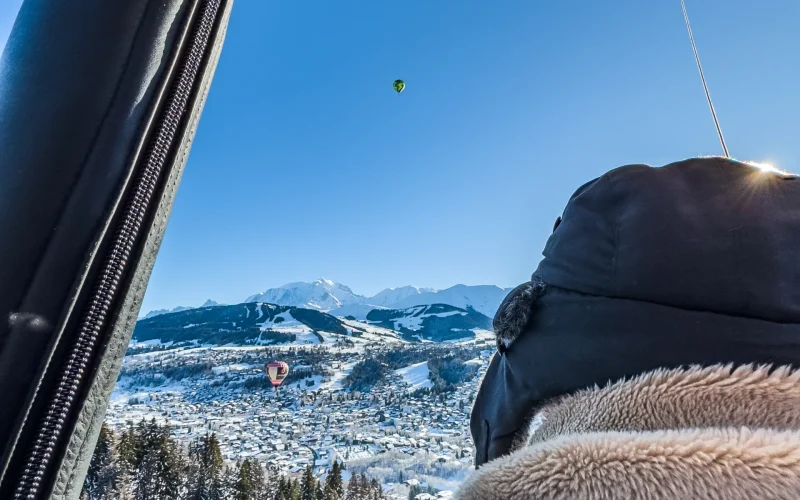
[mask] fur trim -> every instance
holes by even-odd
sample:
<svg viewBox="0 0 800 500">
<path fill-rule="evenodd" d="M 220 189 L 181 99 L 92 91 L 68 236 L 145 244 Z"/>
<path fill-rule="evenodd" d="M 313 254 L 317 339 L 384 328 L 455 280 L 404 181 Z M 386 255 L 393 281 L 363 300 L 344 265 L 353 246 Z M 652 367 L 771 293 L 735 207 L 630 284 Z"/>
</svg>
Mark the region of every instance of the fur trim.
<svg viewBox="0 0 800 500">
<path fill-rule="evenodd" d="M 783 367 L 770 371 L 769 367 L 741 366 L 735 369 L 731 365 L 702 368 L 694 367 L 684 370 L 656 370 L 629 380 L 624 380 L 599 389 L 584 390 L 551 403 L 540 410 L 543 418 L 535 430 L 529 429 L 526 440 L 528 445 L 552 439 L 558 436 L 579 433 L 613 431 L 650 431 L 672 429 L 754 426 L 783 430 L 800 429 L 800 372 Z"/>
<path fill-rule="evenodd" d="M 543 499 L 584 500 L 626 499 L 669 500 L 709 499 L 714 500 L 797 500 L 800 495 L 800 372 L 785 368 L 716 366 L 709 368 L 694 367 L 687 370 L 659 370 L 605 387 L 586 390 L 547 404 L 533 419 L 523 449 L 484 465 L 464 483 L 456 495 L 457 500 Z"/>
<path fill-rule="evenodd" d="M 510 292 L 498 309 L 492 324 L 497 340 L 507 347 L 517 338 L 528 325 L 531 319 L 534 304 L 546 291 L 546 284 L 537 280 L 532 281 L 519 286 Z"/>
</svg>

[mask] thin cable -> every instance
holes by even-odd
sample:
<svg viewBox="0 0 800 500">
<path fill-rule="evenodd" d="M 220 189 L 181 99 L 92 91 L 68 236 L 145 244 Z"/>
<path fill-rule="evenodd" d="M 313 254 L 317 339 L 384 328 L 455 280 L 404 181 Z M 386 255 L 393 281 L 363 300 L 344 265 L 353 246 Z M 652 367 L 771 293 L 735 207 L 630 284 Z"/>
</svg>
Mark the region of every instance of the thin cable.
<svg viewBox="0 0 800 500">
<path fill-rule="evenodd" d="M 684 0 L 681 0 L 681 5 L 686 26 L 690 39 L 697 67 L 699 71 L 706 97 L 714 122 L 725 157 L 730 158 L 730 156 L 724 139 L 720 124 L 715 111 L 704 75 L 699 56 L 690 24 L 689 19 Z"/>
</svg>

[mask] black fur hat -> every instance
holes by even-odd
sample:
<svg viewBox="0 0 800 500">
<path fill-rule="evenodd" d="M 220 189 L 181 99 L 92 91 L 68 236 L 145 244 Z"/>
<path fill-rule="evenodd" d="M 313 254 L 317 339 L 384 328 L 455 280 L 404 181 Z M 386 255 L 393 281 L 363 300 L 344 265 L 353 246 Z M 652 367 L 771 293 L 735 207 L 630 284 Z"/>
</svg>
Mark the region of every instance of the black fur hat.
<svg viewBox="0 0 800 500">
<path fill-rule="evenodd" d="M 657 168 L 637 164 L 616 169 L 580 187 L 570 199 L 543 251 L 544 257 L 530 281 L 514 289 L 502 303 L 493 321 L 498 349 L 483 380 L 472 412 L 471 429 L 477 447 L 476 466 L 510 452 L 515 436 L 533 410 L 547 400 L 661 367 L 723 363 L 764 363 L 800 365 L 800 179 L 724 158 L 697 158 Z"/>
</svg>

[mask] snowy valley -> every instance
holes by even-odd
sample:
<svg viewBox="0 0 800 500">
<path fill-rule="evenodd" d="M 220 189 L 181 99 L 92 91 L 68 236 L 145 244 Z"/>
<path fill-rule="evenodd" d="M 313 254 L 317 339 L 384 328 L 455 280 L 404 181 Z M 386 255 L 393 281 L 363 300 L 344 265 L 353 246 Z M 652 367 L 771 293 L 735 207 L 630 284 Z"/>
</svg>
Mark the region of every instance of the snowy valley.
<svg viewBox="0 0 800 500">
<path fill-rule="evenodd" d="M 244 303 L 229 305 L 214 304 L 145 316 L 138 321 L 107 414 L 107 422 L 116 432 L 144 419 L 169 425 L 175 438 L 184 445 L 211 432 L 217 436 L 224 459 L 230 463 L 253 458 L 279 474 L 300 475 L 310 464 L 316 477 L 323 479 L 334 461 L 344 463 L 348 474 L 363 472 L 382 483 L 386 496 L 400 498 L 419 487 L 446 497 L 473 467 L 474 453 L 469 430 L 469 414 L 480 379 L 495 349 L 490 317 L 507 291 L 498 287 L 454 287 L 441 291 L 408 287 L 384 291 L 369 299 L 355 294 L 347 287 L 323 279 L 313 283 L 292 284 L 248 297 Z M 278 360 L 289 363 L 290 373 L 276 392 L 265 374 L 265 364 Z"/>
</svg>

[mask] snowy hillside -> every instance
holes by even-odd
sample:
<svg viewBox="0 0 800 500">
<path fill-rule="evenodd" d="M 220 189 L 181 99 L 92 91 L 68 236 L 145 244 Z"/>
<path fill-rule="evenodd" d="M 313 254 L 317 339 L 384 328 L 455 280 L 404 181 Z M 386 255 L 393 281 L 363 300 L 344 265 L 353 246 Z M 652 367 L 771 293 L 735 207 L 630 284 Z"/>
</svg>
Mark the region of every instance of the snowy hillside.
<svg viewBox="0 0 800 500">
<path fill-rule="evenodd" d="M 262 345 L 288 343 L 312 344 L 324 342 L 324 334 L 350 336 L 355 329 L 344 326 L 342 320 L 316 310 L 257 303 L 249 303 L 227 306 L 214 306 L 164 314 L 138 321 L 133 334 L 132 345 L 186 345 Z"/>
<path fill-rule="evenodd" d="M 408 391 L 413 392 L 416 390 L 426 388 L 432 388 L 433 384 L 430 380 L 430 372 L 427 361 L 418 363 L 397 370 L 393 373 L 402 377 L 403 381 L 408 385 Z"/>
<path fill-rule="evenodd" d="M 430 341 L 439 342 L 453 340 L 463 340 L 475 338 L 476 331 L 483 331 L 491 328 L 491 319 L 471 308 L 463 309 L 444 304 L 433 304 L 416 306 L 404 309 L 390 309 L 374 310 L 369 313 L 367 317 L 368 322 L 400 333 L 408 341 Z"/>
<path fill-rule="evenodd" d="M 245 303 L 228 306 L 210 306 L 163 314 L 139 320 L 134 330 L 131 348 L 147 351 L 147 349 L 210 346 L 245 346 L 327 344 L 331 345 L 345 343 L 352 345 L 367 343 L 442 341 L 470 341 L 490 326 L 489 318 L 471 309 L 462 309 L 442 304 L 417 306 L 401 310 L 387 309 L 371 309 L 364 320 L 336 316 L 314 309 L 259 303 Z"/>
</svg>

